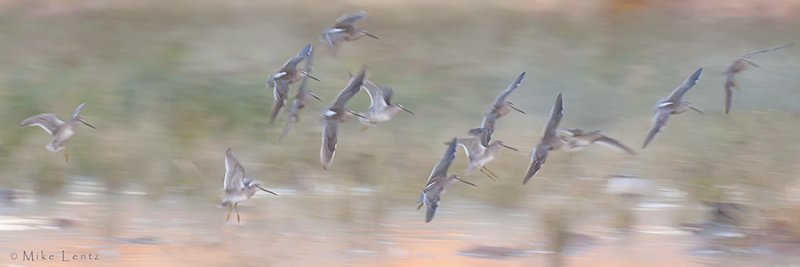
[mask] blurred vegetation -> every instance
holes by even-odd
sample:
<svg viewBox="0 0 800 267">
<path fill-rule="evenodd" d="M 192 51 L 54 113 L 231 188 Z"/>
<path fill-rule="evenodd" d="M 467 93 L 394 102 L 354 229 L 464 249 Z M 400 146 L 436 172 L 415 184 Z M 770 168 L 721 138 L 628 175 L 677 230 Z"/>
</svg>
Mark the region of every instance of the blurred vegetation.
<svg viewBox="0 0 800 267">
<path fill-rule="evenodd" d="M 509 99 L 528 113 L 510 115 L 499 121 L 495 137 L 522 150 L 518 152 L 503 151 L 488 167 L 502 178 L 492 183 L 478 172 L 468 178 L 481 186 L 475 190 L 458 188 L 447 194 L 479 199 L 498 207 L 513 208 L 542 196 L 566 194 L 597 202 L 603 182 L 590 183 L 575 177 L 602 177 L 620 171 L 634 173 L 687 192 L 693 200 L 749 201 L 763 210 L 778 206 L 799 206 L 787 198 L 797 185 L 800 144 L 793 141 L 799 131 L 800 103 L 797 47 L 755 58 L 763 68 L 748 70 L 737 78 L 743 90 L 735 94 L 732 115 L 722 115 L 724 65 L 747 51 L 798 40 L 797 16 L 789 19 L 754 16 L 735 19 L 712 19 L 680 7 L 636 1 L 596 1 L 597 6 L 580 6 L 574 14 L 567 7 L 551 10 L 500 3 L 391 3 L 385 2 L 328 4 L 322 1 L 280 1 L 267 3 L 244 1 L 120 1 L 115 4 L 78 1 L 70 7 L 48 6 L 46 1 L 23 1 L 0 8 L 0 123 L 6 125 L 0 133 L 0 186 L 30 188 L 45 194 L 55 194 L 70 176 L 98 177 L 113 193 L 131 185 L 143 186 L 154 199 L 168 192 L 206 195 L 210 202 L 219 197 L 225 147 L 232 147 L 250 175 L 273 187 L 302 187 L 304 182 L 375 188 L 379 206 L 412 204 L 432 167 L 443 151 L 442 142 L 477 125 L 494 97 L 520 72 L 528 71 L 527 79 Z M 538 141 L 556 93 L 564 92 L 565 116 L 561 126 L 599 129 L 637 149 L 648 129 L 653 105 L 699 67 L 706 68 L 700 83 L 685 96 L 707 113 L 675 115 L 649 148 L 633 158 L 596 146 L 576 155 L 554 151 L 538 177 L 524 188 L 520 180 L 529 162 L 529 147 Z M 355 120 L 342 127 L 335 165 L 326 173 L 319 166 L 319 114 L 360 64 L 368 64 L 371 81 L 396 88 L 395 101 L 416 112 L 416 116 L 401 115 L 362 134 Z M 272 97 L 264 79 L 307 42 L 318 47 L 315 75 L 323 80 L 311 86 L 325 100 L 306 108 L 286 141 L 276 141 L 285 118 L 275 125 L 267 124 Z M 62 155 L 44 150 L 48 137 L 39 129 L 15 127 L 22 118 L 50 111 L 63 118 L 83 100 L 88 104 L 82 115 L 99 129 L 82 128 L 70 142 L 71 164 L 64 164 Z M 346 43 L 335 56 L 318 41 L 318 33 L 341 14 L 364 9 L 370 16 L 360 24 L 382 38 Z M 461 174 L 466 169 L 465 156 L 460 152 L 450 171 Z M 365 93 L 350 102 L 355 110 L 364 110 L 370 101 Z"/>
</svg>

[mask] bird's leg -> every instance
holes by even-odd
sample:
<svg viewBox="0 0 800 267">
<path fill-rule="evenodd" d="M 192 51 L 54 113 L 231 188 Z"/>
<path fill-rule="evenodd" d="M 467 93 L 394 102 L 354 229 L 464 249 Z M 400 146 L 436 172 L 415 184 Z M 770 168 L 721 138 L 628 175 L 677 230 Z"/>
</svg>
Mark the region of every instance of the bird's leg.
<svg viewBox="0 0 800 267">
<path fill-rule="evenodd" d="M 231 212 L 232 212 L 232 206 L 230 205 L 228 205 L 228 211 L 226 213 L 226 222 L 229 221 Z"/>
<path fill-rule="evenodd" d="M 485 168 L 484 169 L 483 167 L 479 170 L 489 178 L 494 181 L 497 181 L 496 178 L 494 178 L 491 174 L 487 172 Z"/>
<path fill-rule="evenodd" d="M 499 177 L 493 172 L 486 167 L 484 166 L 481 168 L 484 169 L 496 179 L 493 180 L 499 179 Z"/>
<path fill-rule="evenodd" d="M 240 223 L 240 215 L 238 209 L 238 203 L 234 203 L 233 207 L 236 213 L 237 219 L 237 223 Z"/>
<path fill-rule="evenodd" d="M 65 144 L 65 151 L 64 156 L 66 163 L 69 163 L 69 159 L 68 144 Z"/>
</svg>

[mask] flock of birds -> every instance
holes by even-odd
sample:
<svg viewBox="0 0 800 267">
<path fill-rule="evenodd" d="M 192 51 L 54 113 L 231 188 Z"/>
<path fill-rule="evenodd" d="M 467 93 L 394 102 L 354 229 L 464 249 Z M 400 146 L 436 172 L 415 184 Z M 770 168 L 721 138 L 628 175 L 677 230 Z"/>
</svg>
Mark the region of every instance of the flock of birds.
<svg viewBox="0 0 800 267">
<path fill-rule="evenodd" d="M 417 201 L 419 208 L 426 206 L 425 222 L 429 222 L 433 219 L 443 193 L 457 181 L 476 186 L 456 175 L 446 173 L 455 158 L 457 146 L 463 147 L 469 161 L 467 175 L 478 169 L 494 181 L 498 177 L 485 166 L 493 160 L 501 147 L 517 151 L 518 149 L 505 145 L 501 140 L 492 140 L 497 120 L 514 111 L 525 113 L 506 98 L 522 84 L 526 73 L 522 72 L 504 91 L 498 95 L 482 119 L 480 126 L 467 131 L 468 136 L 464 138 L 455 137 L 446 144 L 447 148 L 441 159 L 435 164 Z M 339 126 L 355 117 L 365 126 L 362 131 L 391 119 L 401 111 L 415 114 L 402 105 L 391 102 L 394 92 L 391 88 L 379 86 L 367 79 L 367 69 L 363 64 L 359 71 L 351 76 L 347 84 L 322 113 L 322 140 L 320 155 L 322 168 L 327 171 L 333 163 L 338 141 Z M 313 99 L 322 101 L 317 95 L 307 88 L 308 79 L 321 81 L 312 75 L 314 49 L 309 43 L 266 80 L 268 88 L 272 90 L 274 97 L 270 118 L 270 125 L 274 123 L 284 106 L 290 104 L 286 109 L 287 119 L 279 139 L 285 138 L 293 123 L 299 121 L 299 111 L 309 105 Z M 576 128 L 559 129 L 564 109 L 562 95 L 558 94 L 541 138 L 531 152 L 531 162 L 523 178 L 523 184 L 527 184 L 543 166 L 550 151 L 560 150 L 569 151 L 582 150 L 593 144 L 600 144 L 617 151 L 633 155 L 637 154 L 634 150 L 598 130 L 586 131 Z M 230 219 L 231 212 L 235 211 L 239 223 L 238 203 L 251 198 L 258 190 L 277 195 L 246 175 L 243 167 L 229 147 L 225 154 L 224 197 L 220 207 L 227 207 L 226 221 Z M 67 140 L 74 135 L 78 123 L 97 129 L 78 115 L 86 104 L 82 102 L 73 112 L 69 120 L 65 122 L 50 113 L 33 116 L 22 121 L 20 126 L 38 126 L 45 130 L 52 138 L 45 148 L 52 152 L 64 150 L 65 160 L 69 162 Z M 652 121 L 652 126 L 643 143 L 643 150 L 664 127 L 670 115 L 683 113 L 689 110 L 703 112 L 682 98 L 696 83 L 703 72 L 700 67 L 666 97 L 657 102 Z M 334 49 L 343 42 L 357 40 L 365 36 L 380 39 L 354 23 L 366 18 L 366 14 L 362 11 L 339 17 L 332 26 L 323 31 L 321 39 L 329 48 Z M 778 47 L 750 52 L 731 62 L 723 74 L 726 78 L 725 89 L 725 114 L 730 112 L 733 90 L 739 88 L 733 78 L 749 66 L 760 67 L 750 59 L 754 56 L 789 47 L 795 43 L 789 43 Z M 363 113 L 347 108 L 347 102 L 363 89 L 370 95 L 371 103 L 367 111 Z M 289 103 L 289 86 L 299 82 L 296 94 Z M 306 62 L 303 68 L 298 67 L 301 62 Z"/>
</svg>

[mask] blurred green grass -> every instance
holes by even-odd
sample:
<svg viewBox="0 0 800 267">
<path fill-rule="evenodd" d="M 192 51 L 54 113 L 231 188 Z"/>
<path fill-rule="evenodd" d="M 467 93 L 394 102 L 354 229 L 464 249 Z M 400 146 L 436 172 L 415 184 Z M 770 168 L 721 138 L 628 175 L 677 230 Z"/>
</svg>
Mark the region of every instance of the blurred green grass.
<svg viewBox="0 0 800 267">
<path fill-rule="evenodd" d="M 528 71 L 527 79 L 509 99 L 527 111 L 527 115 L 511 114 L 500 121 L 495 137 L 521 149 L 520 153 L 504 151 L 489 165 L 502 179 L 493 184 L 477 173 L 468 178 L 479 183 L 481 189 L 452 190 L 451 194 L 480 199 L 499 207 L 518 207 L 525 199 L 564 193 L 563 186 L 576 176 L 601 177 L 620 171 L 636 173 L 690 193 L 696 199 L 727 198 L 721 192 L 733 187 L 763 207 L 785 202 L 782 192 L 797 178 L 800 147 L 795 141 L 800 98 L 796 70 L 797 47 L 756 59 L 765 68 L 750 70 L 738 78 L 744 90 L 736 93 L 732 115 L 722 116 L 722 71 L 726 63 L 745 52 L 798 39 L 797 20 L 766 20 L 758 17 L 733 20 L 706 20 L 686 15 L 670 7 L 658 6 L 618 13 L 600 6 L 581 15 L 525 9 L 497 3 L 449 4 L 354 4 L 348 1 L 332 5 L 314 1 L 262 3 L 243 1 L 227 4 L 218 1 L 122 2 L 41 14 L 35 5 L 10 6 L 1 11 L 0 73 L 0 122 L 7 126 L 0 133 L 0 186 L 33 187 L 44 194 L 55 194 L 69 176 L 93 176 L 105 181 L 112 192 L 131 184 L 144 186 L 156 199 L 166 192 L 207 195 L 209 199 L 218 197 L 223 170 L 222 156 L 226 146 L 234 149 L 250 175 L 270 186 L 294 186 L 299 175 L 326 183 L 377 187 L 382 203 L 412 203 L 444 147 L 440 143 L 477 125 L 494 97 L 521 71 Z M 675 115 L 650 148 L 633 158 L 597 147 L 573 156 L 555 151 L 533 183 L 523 188 L 520 180 L 528 164 L 530 147 L 537 142 L 556 93 L 564 92 L 566 112 L 562 126 L 601 130 L 637 149 L 650 125 L 652 106 L 697 67 L 706 68 L 700 84 L 685 97 L 708 113 Z M 319 114 L 361 64 L 368 64 L 372 81 L 396 88 L 395 100 L 416 112 L 416 117 L 401 113 L 393 120 L 361 134 L 356 121 L 343 126 L 333 170 L 324 173 L 319 167 Z M 286 141 L 277 142 L 284 117 L 275 126 L 267 124 L 272 97 L 264 79 L 307 42 L 318 47 L 315 75 L 323 80 L 310 86 L 325 99 L 306 108 Z M 84 114 L 99 130 L 82 129 L 70 142 L 71 162 L 67 167 L 61 155 L 43 150 L 48 137 L 37 129 L 15 127 L 20 120 L 37 113 L 52 112 L 63 118 L 82 100 L 88 103 Z M 346 43 L 337 56 L 325 50 L 317 34 L 343 13 L 362 9 L 370 15 L 362 25 L 382 38 Z M 461 173 L 466 169 L 465 156 L 460 152 L 450 172 Z M 364 93 L 350 103 L 357 111 L 367 108 L 369 99 Z M 599 187 L 579 194 L 591 200 L 602 193 Z"/>
</svg>

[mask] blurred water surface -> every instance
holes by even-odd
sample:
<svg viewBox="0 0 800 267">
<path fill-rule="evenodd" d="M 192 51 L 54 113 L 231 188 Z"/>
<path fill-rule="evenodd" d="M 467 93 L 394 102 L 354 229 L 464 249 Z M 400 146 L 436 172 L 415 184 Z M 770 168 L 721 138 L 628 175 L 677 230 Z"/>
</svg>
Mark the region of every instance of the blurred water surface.
<svg viewBox="0 0 800 267">
<path fill-rule="evenodd" d="M 463 2 L 321 1 L 10 1 L 0 1 L 0 118 L 0 189 L 0 264 L 7 266 L 139 266 L 144 265 L 185 266 L 558 266 L 783 266 L 800 263 L 800 184 L 797 179 L 800 145 L 793 141 L 799 131 L 798 46 L 754 58 L 760 65 L 736 77 L 743 90 L 735 93 L 732 115 L 723 116 L 724 65 L 746 52 L 799 40 L 800 1 L 530 1 Z M 478 173 L 465 177 L 480 187 L 456 185 L 446 194 L 435 220 L 426 225 L 413 202 L 444 147 L 441 143 L 477 125 L 496 94 L 524 70 L 528 78 L 509 99 L 528 114 L 511 114 L 499 121 L 495 136 L 521 151 L 502 151 L 488 167 L 502 178 L 495 183 Z M 633 158 L 598 146 L 576 154 L 553 152 L 537 178 L 523 188 L 520 181 L 557 93 L 564 93 L 565 116 L 561 126 L 600 130 L 637 149 L 650 126 L 652 107 L 698 67 L 705 68 L 700 83 L 684 97 L 707 113 L 675 115 L 649 148 Z M 333 169 L 325 173 L 319 166 L 319 114 L 362 63 L 369 66 L 370 80 L 396 89 L 395 99 L 418 115 L 403 114 L 362 134 L 356 121 L 343 125 Z M 314 73 L 322 81 L 311 86 L 324 100 L 305 109 L 286 140 L 276 141 L 285 118 L 268 126 L 272 98 L 264 79 L 309 41 L 318 48 Z M 224 209 L 218 209 L 226 148 L 231 146 L 249 174 L 281 196 L 259 195 L 241 205 L 242 224 L 224 223 Z M 83 100 L 88 104 L 82 115 L 99 129 L 82 128 L 70 141 L 70 163 L 42 148 L 49 138 L 39 129 L 15 127 L 24 118 L 49 111 L 63 118 Z M 359 24 L 382 38 L 345 43 L 337 53 L 325 50 L 317 36 L 340 14 L 364 9 L 370 16 Z M 64 263 L 12 261 L 10 255 L 25 250 L 101 254 L 101 260 Z M 635 193 L 606 188 L 610 176 L 623 173 L 644 177 Z M 715 220 L 715 206 L 708 203 L 734 203 L 741 206 L 735 225 Z M 365 110 L 370 100 L 363 93 L 350 102 L 354 110 Z M 460 151 L 450 172 L 464 173 L 466 158 Z"/>
</svg>

